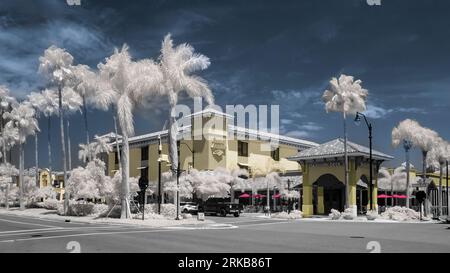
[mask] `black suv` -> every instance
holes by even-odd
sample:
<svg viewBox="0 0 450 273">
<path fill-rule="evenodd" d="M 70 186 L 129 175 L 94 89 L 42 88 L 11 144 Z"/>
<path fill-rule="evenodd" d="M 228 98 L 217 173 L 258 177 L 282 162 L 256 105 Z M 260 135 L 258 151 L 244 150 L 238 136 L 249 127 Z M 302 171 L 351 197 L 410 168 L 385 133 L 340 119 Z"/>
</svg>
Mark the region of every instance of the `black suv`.
<svg viewBox="0 0 450 273">
<path fill-rule="evenodd" d="M 198 206 L 198 211 L 200 212 L 219 215 L 224 217 L 230 214 L 234 215 L 235 217 L 239 217 L 241 210 L 240 205 L 235 203 L 230 202 L 230 198 L 210 198 L 205 201 L 201 201 Z"/>
</svg>

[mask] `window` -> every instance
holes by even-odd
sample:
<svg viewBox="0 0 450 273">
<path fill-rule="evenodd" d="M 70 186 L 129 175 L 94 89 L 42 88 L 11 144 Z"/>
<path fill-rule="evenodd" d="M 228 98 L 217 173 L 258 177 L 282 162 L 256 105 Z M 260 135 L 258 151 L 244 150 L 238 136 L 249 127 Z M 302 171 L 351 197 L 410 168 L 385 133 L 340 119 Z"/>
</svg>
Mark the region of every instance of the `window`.
<svg viewBox="0 0 450 273">
<path fill-rule="evenodd" d="M 278 161 L 280 160 L 279 155 L 279 148 L 275 148 L 277 149 L 271 151 L 271 156 L 273 160 Z"/>
<path fill-rule="evenodd" d="M 242 141 L 238 141 L 238 156 L 243 156 L 247 157 L 248 155 L 248 143 Z"/>
<path fill-rule="evenodd" d="M 141 161 L 143 161 L 148 160 L 149 156 L 149 147 L 147 146 L 143 147 L 141 149 Z"/>
</svg>

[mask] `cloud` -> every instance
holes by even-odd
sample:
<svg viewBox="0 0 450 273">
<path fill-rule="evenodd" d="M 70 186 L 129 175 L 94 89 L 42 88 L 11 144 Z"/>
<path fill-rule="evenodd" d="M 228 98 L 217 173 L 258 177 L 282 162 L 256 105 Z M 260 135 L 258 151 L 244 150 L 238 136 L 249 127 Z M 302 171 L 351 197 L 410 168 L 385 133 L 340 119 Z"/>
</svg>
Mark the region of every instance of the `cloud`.
<svg viewBox="0 0 450 273">
<path fill-rule="evenodd" d="M 290 131 L 284 134 L 287 136 L 297 138 L 307 138 L 311 137 L 311 134 L 309 132 L 297 130 L 292 130 L 294 131 Z"/>
</svg>

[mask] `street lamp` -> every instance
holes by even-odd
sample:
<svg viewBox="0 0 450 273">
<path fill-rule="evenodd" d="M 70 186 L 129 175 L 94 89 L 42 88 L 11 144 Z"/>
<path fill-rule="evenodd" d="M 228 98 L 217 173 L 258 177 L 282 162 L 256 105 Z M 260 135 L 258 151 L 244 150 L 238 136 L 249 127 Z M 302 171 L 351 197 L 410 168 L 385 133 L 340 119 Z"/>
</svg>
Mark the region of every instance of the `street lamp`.
<svg viewBox="0 0 450 273">
<path fill-rule="evenodd" d="M 372 159 L 372 124 L 368 122 L 366 117 L 363 113 L 357 112 L 355 118 L 355 122 L 358 126 L 361 120 L 361 117 L 363 117 L 369 131 L 369 144 L 370 154 L 369 158 L 370 164 L 370 170 L 369 177 L 370 175 L 369 182 L 369 193 L 370 199 L 369 197 L 370 206 L 370 210 L 374 209 L 373 208 L 373 195 L 372 197 L 373 191 L 373 184 L 372 186 L 373 178 Z"/>
<path fill-rule="evenodd" d="M 406 163 L 406 176 L 407 174 L 406 181 L 406 191 L 407 189 L 406 196 L 407 196 L 406 203 L 406 207 L 409 208 L 410 206 L 409 200 L 410 198 L 409 192 L 410 184 L 410 166 L 409 151 L 412 147 L 412 142 L 409 140 L 405 140 L 407 139 L 403 140 L 403 146 L 405 151 Z"/>
</svg>

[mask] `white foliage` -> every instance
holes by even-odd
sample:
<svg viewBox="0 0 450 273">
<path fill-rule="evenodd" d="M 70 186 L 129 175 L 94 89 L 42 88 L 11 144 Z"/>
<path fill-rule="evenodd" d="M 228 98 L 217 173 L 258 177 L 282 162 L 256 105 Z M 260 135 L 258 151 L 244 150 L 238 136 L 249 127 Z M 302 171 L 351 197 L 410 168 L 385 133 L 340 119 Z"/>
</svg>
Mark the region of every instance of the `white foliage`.
<svg viewBox="0 0 450 273">
<path fill-rule="evenodd" d="M 356 114 L 356 112 L 362 112 L 366 110 L 366 104 L 365 102 L 368 95 L 368 91 L 361 86 L 362 80 L 354 80 L 354 76 L 349 76 L 342 74 L 338 79 L 333 77 L 329 84 L 329 89 L 324 91 L 322 99 L 325 103 L 325 107 L 327 112 L 343 112 L 345 117 L 347 113 L 348 114 Z"/>
<path fill-rule="evenodd" d="M 5 130 L 15 130 L 16 127 L 18 133 L 17 138 L 18 143 L 21 144 L 25 143 L 27 136 L 35 134 L 39 130 L 38 123 L 35 117 L 35 111 L 29 103 L 21 103 L 14 106 L 11 112 L 4 113 L 3 117 L 9 120 L 5 126 Z"/>
<path fill-rule="evenodd" d="M 450 146 L 448 142 L 443 140 L 439 136 L 435 141 L 432 146 L 431 150 L 427 153 L 426 162 L 427 166 L 431 166 L 432 167 L 436 170 L 438 170 L 444 165 L 447 160 L 450 160 Z"/>
<path fill-rule="evenodd" d="M 52 45 L 52 46 L 45 50 L 44 55 L 39 58 L 40 63 L 39 68 L 39 73 L 43 74 L 48 80 L 57 85 L 64 85 L 65 83 L 70 77 L 72 73 L 71 68 L 73 61 L 73 56 L 65 50 Z"/>
<path fill-rule="evenodd" d="M 404 207 L 394 206 L 396 207 L 391 207 L 386 209 L 386 211 L 381 214 L 381 218 L 386 219 L 398 221 L 415 221 L 420 219 L 420 214 L 414 210 Z"/>
<path fill-rule="evenodd" d="M 281 212 L 272 214 L 271 216 L 272 218 L 285 219 L 300 219 L 303 217 L 303 213 L 301 211 L 297 210 L 294 210 L 290 212 L 292 213 L 285 212 Z"/>
<path fill-rule="evenodd" d="M 438 134 L 434 131 L 430 129 L 421 126 L 416 120 L 407 119 L 400 122 L 397 127 L 394 127 L 392 131 L 392 145 L 395 147 L 399 146 L 404 140 L 411 141 L 412 145 L 418 147 L 423 151 L 429 151 L 433 148 L 433 143 L 437 140 Z"/>
<path fill-rule="evenodd" d="M 113 179 L 105 175 L 105 163 L 98 159 L 94 159 L 93 161 L 89 162 L 85 168 L 81 167 L 72 170 L 71 175 L 68 180 L 66 189 L 75 199 L 84 198 L 104 198 L 108 200 L 116 195 L 115 191 L 116 191 Z"/>
<path fill-rule="evenodd" d="M 10 91 L 9 90 L 6 86 L 0 85 L 0 109 L 4 111 L 8 111 L 10 107 L 11 107 L 17 104 L 17 100 L 14 97 L 10 95 Z"/>
<path fill-rule="evenodd" d="M 330 219 L 333 220 L 339 220 L 341 218 L 341 214 L 338 210 L 334 209 L 331 209 L 331 213 L 329 215 Z"/>
<path fill-rule="evenodd" d="M 227 179 L 224 179 L 224 175 L 218 175 L 213 171 L 200 171 L 192 169 L 186 179 L 190 181 L 195 193 L 204 200 L 205 200 L 211 197 L 228 197 L 231 187 Z"/>
</svg>

